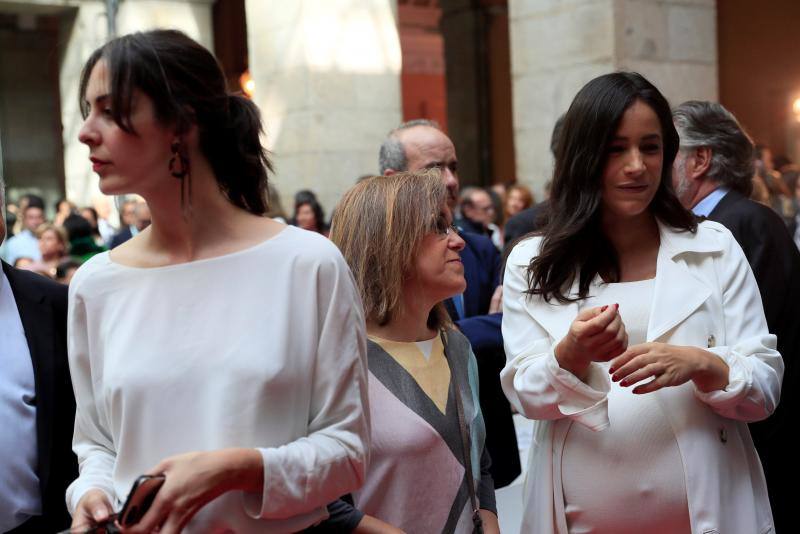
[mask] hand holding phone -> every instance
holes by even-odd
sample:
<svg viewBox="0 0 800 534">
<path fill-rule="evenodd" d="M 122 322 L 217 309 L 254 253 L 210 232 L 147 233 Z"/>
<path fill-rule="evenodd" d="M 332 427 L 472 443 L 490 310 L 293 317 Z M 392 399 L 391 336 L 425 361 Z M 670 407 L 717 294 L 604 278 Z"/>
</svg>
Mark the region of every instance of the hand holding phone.
<svg viewBox="0 0 800 534">
<path fill-rule="evenodd" d="M 122 509 L 118 515 L 117 522 L 124 527 L 134 525 L 142 518 L 149 509 L 153 502 L 158 491 L 164 483 L 166 479 L 165 475 L 160 474 L 158 475 L 142 475 L 135 481 Z"/>
<path fill-rule="evenodd" d="M 70 529 L 59 532 L 58 534 L 117 534 L 121 531 L 117 525 L 126 526 L 131 526 L 138 522 L 148 510 L 165 480 L 165 475 L 143 475 L 137 478 L 132 486 L 121 511 L 117 514 L 112 514 L 106 519 L 92 525 L 74 526 Z"/>
</svg>

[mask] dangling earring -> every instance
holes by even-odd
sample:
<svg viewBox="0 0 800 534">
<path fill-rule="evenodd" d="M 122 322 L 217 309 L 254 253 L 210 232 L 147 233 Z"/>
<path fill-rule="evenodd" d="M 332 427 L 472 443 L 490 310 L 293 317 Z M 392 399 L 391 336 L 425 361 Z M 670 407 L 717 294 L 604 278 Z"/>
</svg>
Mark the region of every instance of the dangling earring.
<svg viewBox="0 0 800 534">
<path fill-rule="evenodd" d="M 189 172 L 189 162 L 188 158 L 184 156 L 180 149 L 181 149 L 180 141 L 176 140 L 171 145 L 172 156 L 169 162 L 169 170 L 172 176 L 178 179 L 184 179 Z"/>
<path fill-rule="evenodd" d="M 187 211 L 191 213 L 191 194 L 192 190 L 191 186 L 190 163 L 188 158 L 183 153 L 181 149 L 181 144 L 179 140 L 175 140 L 171 146 L 172 156 L 169 162 L 169 170 L 172 176 L 181 181 L 181 208 L 185 218 L 187 215 Z M 187 198 L 188 200 L 188 211 L 187 208 Z"/>
</svg>

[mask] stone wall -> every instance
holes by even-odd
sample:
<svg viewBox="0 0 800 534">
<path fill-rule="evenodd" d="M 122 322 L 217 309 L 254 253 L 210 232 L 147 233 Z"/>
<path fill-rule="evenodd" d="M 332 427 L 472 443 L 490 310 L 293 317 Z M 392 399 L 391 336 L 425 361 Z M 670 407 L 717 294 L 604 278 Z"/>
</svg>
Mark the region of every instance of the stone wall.
<svg viewBox="0 0 800 534">
<path fill-rule="evenodd" d="M 78 90 L 80 74 L 83 64 L 92 52 L 107 40 L 107 21 L 104 2 L 88 1 L 71 2 L 79 7 L 77 14 L 66 34 L 60 77 L 66 185 L 67 197 L 81 204 L 96 203 L 101 195 L 98 186 L 98 179 L 88 163 L 88 149 L 77 140 L 82 121 L 79 106 Z M 211 14 L 212 0 L 139 0 L 121 2 L 117 16 L 117 31 L 119 35 L 158 28 L 170 28 L 179 29 L 208 48 L 213 50 L 213 37 Z"/>
<path fill-rule="evenodd" d="M 533 187 L 538 196 L 551 175 L 553 161 L 549 149 L 552 127 L 558 117 L 566 111 L 576 92 L 593 77 L 617 70 L 634 70 L 640 72 L 660 88 L 673 105 L 688 99 L 717 99 L 716 4 L 714 0 L 515 0 L 509 1 L 516 158 L 518 180 Z"/>
<path fill-rule="evenodd" d="M 385 134 L 401 122 L 400 80 L 401 58 L 396 19 L 396 1 L 390 0 L 246 0 L 250 71 L 255 84 L 254 100 L 261 109 L 266 126 L 266 144 L 271 149 L 276 169 L 275 181 L 286 209 L 292 211 L 294 192 L 306 188 L 314 190 L 329 214 L 344 191 L 354 184 L 359 175 L 376 173 L 378 169 L 378 150 Z"/>
</svg>

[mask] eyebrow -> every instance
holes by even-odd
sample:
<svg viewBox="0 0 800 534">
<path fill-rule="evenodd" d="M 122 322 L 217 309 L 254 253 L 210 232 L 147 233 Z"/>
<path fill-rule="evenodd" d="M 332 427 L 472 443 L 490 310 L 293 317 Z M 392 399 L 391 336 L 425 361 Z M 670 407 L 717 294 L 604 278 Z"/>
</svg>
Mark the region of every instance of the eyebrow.
<svg viewBox="0 0 800 534">
<path fill-rule="evenodd" d="M 656 133 L 651 133 L 653 134 L 649 134 L 642 137 L 641 140 L 647 141 L 652 140 L 659 140 L 661 139 L 661 135 Z M 621 136 L 615 136 L 612 141 L 627 141 L 628 139 L 627 137 Z"/>
<path fill-rule="evenodd" d="M 98 96 L 94 98 L 94 103 L 98 105 L 99 105 L 103 103 L 110 98 L 110 94 L 106 93 Z M 88 105 L 91 103 L 89 101 L 84 99 L 84 103 Z"/>
</svg>

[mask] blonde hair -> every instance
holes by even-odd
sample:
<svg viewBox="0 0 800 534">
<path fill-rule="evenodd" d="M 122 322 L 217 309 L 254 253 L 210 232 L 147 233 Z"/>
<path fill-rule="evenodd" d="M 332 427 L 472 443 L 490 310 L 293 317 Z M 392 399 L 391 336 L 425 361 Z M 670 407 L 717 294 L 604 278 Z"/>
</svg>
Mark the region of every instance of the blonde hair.
<svg viewBox="0 0 800 534">
<path fill-rule="evenodd" d="M 51 223 L 45 222 L 37 227 L 35 233 L 36 238 L 40 240 L 44 233 L 51 230 L 55 233 L 57 237 L 64 247 L 65 255 L 69 247 L 69 241 L 68 236 L 66 231 L 63 227 L 57 226 Z"/>
<path fill-rule="evenodd" d="M 361 181 L 344 195 L 335 211 L 330 238 L 340 249 L 351 269 L 361 296 L 367 320 L 383 326 L 391 321 L 401 309 L 403 283 L 412 272 L 415 258 L 423 237 L 435 229 L 436 222 L 446 204 L 447 191 L 440 172 L 436 169 L 417 172 L 404 172 L 386 176 L 374 176 Z M 452 323 L 443 305 L 439 302 L 428 317 L 428 326 L 432 328 L 450 327 Z"/>
<path fill-rule="evenodd" d="M 515 184 L 508 187 L 504 199 L 504 206 L 503 211 L 507 220 L 511 215 L 508 210 L 508 201 L 512 193 L 516 191 L 520 193 L 522 197 L 524 205 L 523 209 L 526 209 L 534 205 L 535 199 L 530 189 L 525 186 L 519 184 Z"/>
</svg>

